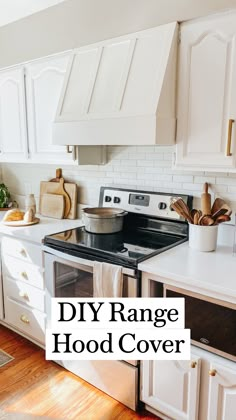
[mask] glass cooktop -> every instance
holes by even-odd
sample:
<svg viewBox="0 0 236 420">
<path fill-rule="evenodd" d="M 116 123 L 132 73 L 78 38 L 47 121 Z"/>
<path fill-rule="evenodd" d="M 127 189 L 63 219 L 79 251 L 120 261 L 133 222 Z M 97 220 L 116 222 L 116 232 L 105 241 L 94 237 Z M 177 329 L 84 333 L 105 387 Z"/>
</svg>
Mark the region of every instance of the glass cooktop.
<svg viewBox="0 0 236 420">
<path fill-rule="evenodd" d="M 149 231 L 141 228 L 132 230 L 124 231 L 113 234 L 95 234 L 87 232 L 83 226 L 78 228 L 46 236 L 43 244 L 57 250 L 71 255 L 94 260 L 111 262 L 115 264 L 121 264 L 134 267 L 142 261 L 185 241 L 186 237 L 166 233 Z"/>
</svg>

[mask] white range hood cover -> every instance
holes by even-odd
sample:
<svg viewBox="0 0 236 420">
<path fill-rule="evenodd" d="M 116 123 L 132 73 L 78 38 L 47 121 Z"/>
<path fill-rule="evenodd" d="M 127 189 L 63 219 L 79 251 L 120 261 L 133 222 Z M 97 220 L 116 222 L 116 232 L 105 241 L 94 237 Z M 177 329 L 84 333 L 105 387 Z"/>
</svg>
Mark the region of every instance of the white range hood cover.
<svg viewBox="0 0 236 420">
<path fill-rule="evenodd" d="M 120 145 L 149 144 L 170 144 L 174 143 L 176 122 L 175 114 L 176 64 L 177 36 L 178 26 L 176 22 L 159 27 L 86 46 L 73 51 L 68 67 L 53 127 L 53 143 L 63 145 L 103 145 L 116 144 Z"/>
</svg>

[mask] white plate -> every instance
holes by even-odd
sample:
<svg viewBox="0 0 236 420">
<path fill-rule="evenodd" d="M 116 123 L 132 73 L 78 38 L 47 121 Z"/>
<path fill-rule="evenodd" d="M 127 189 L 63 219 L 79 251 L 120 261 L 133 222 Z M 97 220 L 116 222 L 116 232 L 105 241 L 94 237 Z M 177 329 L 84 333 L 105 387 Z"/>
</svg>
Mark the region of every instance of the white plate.
<svg viewBox="0 0 236 420">
<path fill-rule="evenodd" d="M 33 225 L 39 223 L 40 219 L 39 218 L 35 218 L 32 222 L 27 222 L 23 220 L 17 221 L 2 221 L 2 224 L 7 226 L 18 227 L 16 226 L 20 227 Z"/>
</svg>

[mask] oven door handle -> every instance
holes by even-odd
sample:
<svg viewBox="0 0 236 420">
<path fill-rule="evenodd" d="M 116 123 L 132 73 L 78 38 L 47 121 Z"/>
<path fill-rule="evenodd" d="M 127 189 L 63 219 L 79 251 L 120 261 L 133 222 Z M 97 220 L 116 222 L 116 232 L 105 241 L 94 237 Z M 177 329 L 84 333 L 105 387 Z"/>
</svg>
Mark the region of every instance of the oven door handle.
<svg viewBox="0 0 236 420">
<path fill-rule="evenodd" d="M 55 256 L 55 258 L 59 258 L 63 262 L 68 264 L 70 262 L 74 264 L 72 265 L 76 268 L 89 272 L 93 273 L 94 261 L 85 259 L 84 258 L 76 257 L 66 254 L 62 252 L 43 245 L 42 250 L 52 256 Z M 125 275 L 132 277 L 135 277 L 135 270 L 130 268 L 122 267 L 122 274 Z"/>
</svg>

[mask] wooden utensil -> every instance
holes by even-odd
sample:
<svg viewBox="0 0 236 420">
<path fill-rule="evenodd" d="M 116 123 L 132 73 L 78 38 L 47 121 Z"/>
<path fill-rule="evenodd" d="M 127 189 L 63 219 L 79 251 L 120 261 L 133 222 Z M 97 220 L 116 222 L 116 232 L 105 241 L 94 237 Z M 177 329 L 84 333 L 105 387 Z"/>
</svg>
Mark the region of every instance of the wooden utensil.
<svg viewBox="0 0 236 420">
<path fill-rule="evenodd" d="M 220 198 L 216 198 L 214 202 L 211 210 L 213 215 L 219 211 L 224 209 L 227 211 L 223 214 L 226 214 L 230 216 L 232 213 L 232 211 L 228 204 L 222 199 Z"/>
<path fill-rule="evenodd" d="M 216 218 L 227 213 L 227 209 L 222 207 L 213 214 L 212 213 L 212 218 L 216 220 Z"/>
<path fill-rule="evenodd" d="M 55 194 L 64 196 L 65 201 L 64 218 L 67 218 L 69 214 L 71 206 L 70 198 L 66 191 L 65 192 L 64 185 L 64 178 L 60 178 L 59 185 L 57 189 L 54 193 Z"/>
<path fill-rule="evenodd" d="M 186 212 L 186 208 L 182 206 L 182 202 L 181 204 L 180 201 L 182 199 L 175 199 L 177 200 L 172 200 L 171 205 L 172 208 L 182 217 L 188 221 L 190 222 L 188 223 L 193 223 L 193 220 L 190 214 L 188 207 L 186 206 L 187 207 L 187 211 Z"/>
<path fill-rule="evenodd" d="M 208 192 L 208 183 L 205 183 L 204 185 L 203 192 L 201 196 L 201 208 L 203 215 L 211 215 L 211 196 Z"/>
<path fill-rule="evenodd" d="M 231 220 L 230 216 L 226 214 L 222 215 L 221 215 L 217 217 L 214 224 L 217 225 L 221 223 L 226 222 Z"/>
<path fill-rule="evenodd" d="M 201 211 L 198 210 L 194 213 L 193 222 L 196 226 L 197 225 L 201 216 L 202 216 Z"/>
<path fill-rule="evenodd" d="M 58 219 L 63 219 L 65 211 L 65 200 L 64 195 L 50 194 L 45 193 L 47 194 L 43 194 L 41 201 L 41 213 L 43 216 L 50 217 Z"/>
<path fill-rule="evenodd" d="M 198 225 L 205 226 L 210 226 L 214 225 L 215 221 L 211 216 L 207 215 L 204 215 L 199 218 Z"/>
</svg>

